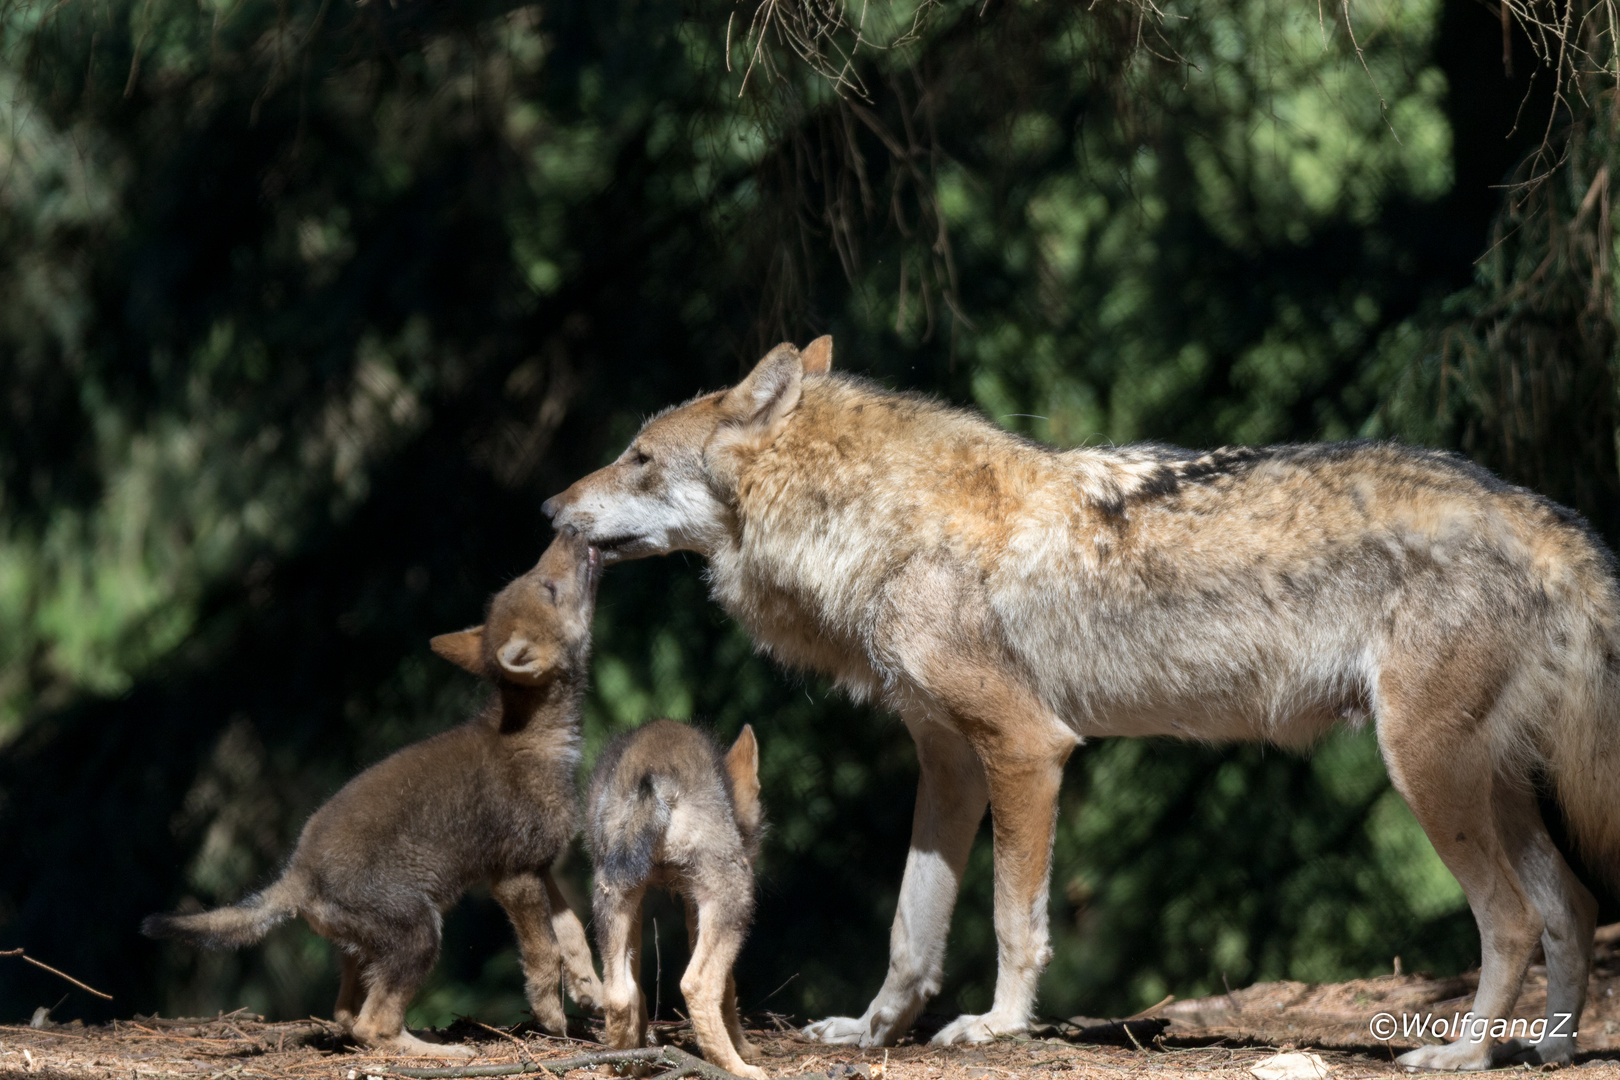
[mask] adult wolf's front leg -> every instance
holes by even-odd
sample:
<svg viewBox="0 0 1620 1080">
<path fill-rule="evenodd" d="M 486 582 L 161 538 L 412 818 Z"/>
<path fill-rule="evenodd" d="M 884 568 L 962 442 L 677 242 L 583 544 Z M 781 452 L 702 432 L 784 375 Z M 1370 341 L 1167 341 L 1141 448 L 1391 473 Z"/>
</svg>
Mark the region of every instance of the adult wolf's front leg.
<svg viewBox="0 0 1620 1080">
<path fill-rule="evenodd" d="M 934 1045 L 987 1041 L 999 1035 L 1027 1030 L 1040 974 L 1050 959 L 1047 907 L 1056 811 L 1063 767 L 1076 742 L 1072 739 L 1007 738 L 1008 732 L 997 732 L 984 739 L 980 749 L 988 777 L 994 841 L 994 920 L 998 945 L 997 983 L 991 1011 L 981 1015 L 963 1015 L 934 1035 Z"/>
<path fill-rule="evenodd" d="M 956 896 L 978 824 L 982 819 L 989 795 L 984 772 L 973 749 L 962 736 L 940 723 L 905 719 L 916 744 L 920 773 L 912 837 L 890 942 L 890 965 L 884 984 L 861 1018 L 831 1017 L 805 1027 L 805 1036 L 829 1043 L 857 1043 L 863 1046 L 890 1045 L 907 1030 L 926 1002 L 940 987 L 947 934 Z"/>
</svg>

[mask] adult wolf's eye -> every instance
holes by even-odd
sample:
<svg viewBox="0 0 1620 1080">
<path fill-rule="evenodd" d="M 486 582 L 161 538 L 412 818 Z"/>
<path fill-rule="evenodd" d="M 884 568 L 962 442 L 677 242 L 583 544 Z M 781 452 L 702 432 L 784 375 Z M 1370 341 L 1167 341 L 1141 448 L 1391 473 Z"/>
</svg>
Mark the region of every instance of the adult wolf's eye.
<svg viewBox="0 0 1620 1080">
<path fill-rule="evenodd" d="M 638 466 L 642 466 L 648 464 L 651 460 L 650 456 L 643 451 L 637 449 L 631 462 Z"/>
</svg>

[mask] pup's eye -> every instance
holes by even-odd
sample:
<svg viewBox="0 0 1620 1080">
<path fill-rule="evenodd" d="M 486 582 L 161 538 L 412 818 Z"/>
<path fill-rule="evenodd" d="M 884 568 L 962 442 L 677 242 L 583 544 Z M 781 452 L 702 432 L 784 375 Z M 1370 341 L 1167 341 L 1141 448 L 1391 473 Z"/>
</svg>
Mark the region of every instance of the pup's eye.
<svg viewBox="0 0 1620 1080">
<path fill-rule="evenodd" d="M 550 601 L 554 606 L 558 600 L 558 594 L 556 584 L 549 581 L 545 583 L 545 588 L 549 595 Z"/>
</svg>

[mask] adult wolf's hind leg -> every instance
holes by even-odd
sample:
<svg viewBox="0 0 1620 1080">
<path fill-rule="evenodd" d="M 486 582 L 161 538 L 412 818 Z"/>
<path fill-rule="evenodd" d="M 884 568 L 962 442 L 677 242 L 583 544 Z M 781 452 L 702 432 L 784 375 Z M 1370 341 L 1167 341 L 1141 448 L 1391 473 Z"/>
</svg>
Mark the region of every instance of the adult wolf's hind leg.
<svg viewBox="0 0 1620 1080">
<path fill-rule="evenodd" d="M 492 883 L 492 894 L 506 912 L 517 935 L 524 974 L 526 994 L 532 1012 L 541 1028 L 551 1034 L 566 1034 L 566 1021 L 561 1000 L 562 952 L 553 929 L 551 907 L 548 892 L 539 875 L 531 872 L 518 874 Z"/>
<path fill-rule="evenodd" d="M 1472 700 L 1462 680 L 1428 678 L 1423 686 L 1403 686 L 1401 678 L 1386 676 L 1380 686 L 1378 734 L 1392 780 L 1413 811 L 1440 857 L 1461 884 L 1479 928 L 1482 954 L 1481 975 L 1474 1007 L 1475 1020 L 1457 1042 L 1422 1047 L 1401 1056 L 1398 1063 L 1415 1068 L 1478 1070 L 1492 1065 L 1491 1022 L 1510 1017 L 1534 946 L 1543 932 L 1543 921 L 1522 884 L 1496 818 L 1495 791 L 1499 784 L 1487 739 L 1488 715 L 1495 702 Z"/>
<path fill-rule="evenodd" d="M 1547 968 L 1546 1032 L 1540 1040 L 1516 1038 L 1496 1048 L 1492 1058 L 1496 1063 L 1567 1064 L 1576 1048 L 1575 1035 L 1587 993 L 1597 905 L 1593 896 L 1575 877 L 1549 837 L 1532 794 L 1505 784 L 1497 788 L 1495 803 L 1501 837 L 1520 880 L 1546 925 L 1541 937 Z"/>
<path fill-rule="evenodd" d="M 562 895 L 549 870 L 541 873 L 550 904 L 552 928 L 561 950 L 564 981 L 569 994 L 580 1008 L 596 1012 L 602 1009 L 602 984 L 596 973 L 584 928 L 579 918 Z"/>
<path fill-rule="evenodd" d="M 917 746 L 919 779 L 911 840 L 890 941 L 890 963 L 884 984 L 861 1017 L 831 1017 L 806 1026 L 803 1035 L 827 1043 L 890 1045 L 906 1032 L 928 999 L 939 991 L 951 914 L 973 841 L 989 797 L 982 765 L 970 744 L 960 734 L 941 724 L 908 717 L 905 722 Z"/>
</svg>

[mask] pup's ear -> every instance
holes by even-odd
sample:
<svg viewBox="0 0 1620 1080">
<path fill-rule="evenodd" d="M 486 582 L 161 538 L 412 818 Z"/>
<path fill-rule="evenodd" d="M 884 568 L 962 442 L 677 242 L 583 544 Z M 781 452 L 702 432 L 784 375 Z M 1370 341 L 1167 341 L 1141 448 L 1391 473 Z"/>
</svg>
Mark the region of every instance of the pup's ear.
<svg viewBox="0 0 1620 1080">
<path fill-rule="evenodd" d="M 482 660 L 483 626 L 478 626 L 459 632 L 439 635 L 431 639 L 430 646 L 433 652 L 472 673 L 481 676 L 487 675 Z"/>
<path fill-rule="evenodd" d="M 738 737 L 724 758 L 724 767 L 732 782 L 732 790 L 739 823 L 747 833 L 759 827 L 762 816 L 758 770 L 759 759 L 757 743 L 751 725 L 745 724 Z"/>
<path fill-rule="evenodd" d="M 800 351 L 805 375 L 827 373 L 831 367 L 833 352 L 833 339 L 831 335 L 824 335 L 812 341 Z"/>
<path fill-rule="evenodd" d="M 504 675 L 517 681 L 530 683 L 541 682 L 560 665 L 564 658 L 562 652 L 554 642 L 536 642 L 515 634 L 496 650 L 496 660 Z"/>
</svg>

